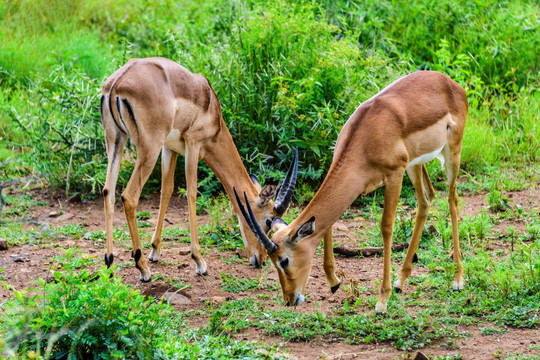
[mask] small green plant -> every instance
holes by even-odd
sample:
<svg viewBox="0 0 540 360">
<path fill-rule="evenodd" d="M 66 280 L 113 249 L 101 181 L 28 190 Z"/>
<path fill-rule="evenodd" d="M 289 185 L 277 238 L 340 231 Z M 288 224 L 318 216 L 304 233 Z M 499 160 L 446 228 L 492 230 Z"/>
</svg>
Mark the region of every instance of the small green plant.
<svg viewBox="0 0 540 360">
<path fill-rule="evenodd" d="M 487 326 L 481 329 L 483 335 L 486 335 L 503 334 L 507 332 L 508 332 L 508 330 L 504 328 L 498 328 L 490 326 Z"/>
<path fill-rule="evenodd" d="M 138 212 L 136 216 L 137 220 L 147 220 L 152 218 L 152 214 L 148 211 L 140 211 L 142 212 Z"/>
<path fill-rule="evenodd" d="M 490 190 L 487 196 L 487 200 L 490 207 L 491 211 L 496 212 L 500 212 L 504 211 L 511 210 L 511 208 L 508 204 L 509 199 L 503 195 L 500 189 L 495 185 L 493 185 Z"/>
<path fill-rule="evenodd" d="M 536 241 L 540 239 L 540 225 L 538 224 L 528 224 L 526 227 L 526 235 L 528 240 L 531 241 Z"/>
</svg>

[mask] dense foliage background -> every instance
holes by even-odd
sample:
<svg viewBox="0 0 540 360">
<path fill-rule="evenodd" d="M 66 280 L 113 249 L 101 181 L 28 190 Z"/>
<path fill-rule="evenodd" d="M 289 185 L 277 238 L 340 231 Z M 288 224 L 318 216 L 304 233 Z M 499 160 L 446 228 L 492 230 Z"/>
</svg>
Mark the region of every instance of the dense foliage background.
<svg viewBox="0 0 540 360">
<path fill-rule="evenodd" d="M 109 1 L 18 0 L 0 2 L 0 180 L 4 181 L 30 174 L 45 175 L 54 189 L 90 196 L 99 193 L 105 178 L 106 160 L 98 109 L 100 87 L 109 74 L 133 57 L 162 56 L 177 61 L 192 71 L 207 75 L 221 101 L 224 116 L 249 171 L 266 177 L 280 175 L 296 146 L 300 149 L 304 190 L 317 188 L 331 163 L 333 145 L 342 126 L 356 107 L 398 77 L 419 69 L 440 70 L 465 86 L 469 96 L 470 115 L 463 154 L 463 169 L 475 175 L 503 166 L 526 165 L 538 161 L 540 132 L 537 121 L 540 110 L 538 50 L 540 46 L 539 3 L 521 0 L 507 2 L 434 0 L 408 1 L 308 1 L 296 2 L 255 0 L 161 1 L 153 0 Z M 201 191 L 211 193 L 221 188 L 208 169 L 201 163 Z M 125 161 L 119 186 L 127 182 L 132 164 Z M 183 182 L 183 166 L 178 166 L 177 179 Z M 150 183 L 159 183 L 159 171 L 155 171 Z"/>
<path fill-rule="evenodd" d="M 171 306 L 146 296 L 111 273 L 127 266 L 127 261 L 109 270 L 96 270 L 102 256 L 88 255 L 61 241 L 67 238 L 92 242 L 95 249 L 103 249 L 104 230 L 90 231 L 80 223 L 46 227 L 28 221 L 31 207 L 48 204 L 34 198 L 35 192 L 7 193 L 0 232 L 11 246 L 70 247 L 49 262 L 52 277 L 40 280 L 27 289 L 15 289 L 0 263 L 0 284 L 14 296 L 0 302 L 0 353 L 19 358 L 126 358 L 185 359 L 280 358 L 276 350 L 289 341 L 370 342 L 407 350 L 434 344 L 439 348 L 456 349 L 457 339 L 470 337 L 470 332 L 501 335 L 510 328 L 536 328 L 540 318 L 540 224 L 537 204 L 523 208 L 506 193 L 537 186 L 540 172 L 539 84 L 540 12 L 538 1 L 453 0 L 334 0 L 291 1 L 275 0 L 0 0 L 0 189 L 26 176 L 41 177 L 57 195 L 97 197 L 104 182 L 107 162 L 99 113 L 99 89 L 108 76 L 132 57 L 165 56 L 209 78 L 222 104 L 223 114 L 248 171 L 264 177 L 281 177 L 296 146 L 300 149 L 301 169 L 297 202 L 309 201 L 331 163 L 333 147 L 340 129 L 357 106 L 402 75 L 421 69 L 442 70 L 468 90 L 469 112 L 461 168 L 468 180 L 459 182 L 459 190 L 480 193 L 488 203 L 478 214 L 462 216 L 459 228 L 468 286 L 461 292 L 449 291 L 453 267 L 449 254 L 452 235 L 446 199 L 438 197 L 422 238 L 420 266 L 428 270 L 409 280 L 417 290 L 405 297 L 392 296 L 387 317 L 374 317 L 377 284 L 352 282 L 341 287 L 349 296 L 331 312 L 302 313 L 269 304 L 283 304 L 278 284 L 220 273 L 224 292 L 270 289 L 276 293 L 245 297 L 195 311 L 173 311 Z M 209 223 L 198 228 L 202 244 L 231 254 L 225 261 L 228 266 L 237 260 L 231 252 L 243 244 L 226 198 L 201 196 L 200 206 L 209 207 Z M 401 198 L 409 208 L 399 206 L 393 236 L 401 241 L 411 236 L 416 199 L 407 181 Z M 343 218 L 361 216 L 377 224 L 381 219 L 382 193 L 365 202 L 356 215 L 346 211 Z M 215 194 L 222 187 L 201 161 L 198 187 L 203 195 Z M 380 246 L 380 229 L 370 226 L 356 233 L 361 246 Z M 184 224 L 163 229 L 174 244 L 190 241 Z M 272 345 L 238 341 L 250 327 L 254 334 L 273 335 Z M 116 245 L 129 253 L 132 244 L 126 226 L 115 230 Z M 444 177 L 437 163 L 429 169 L 436 188 L 444 188 Z M 132 161 L 123 161 L 119 187 L 124 187 L 131 173 Z M 153 192 L 159 185 L 159 166 L 145 189 Z M 200 328 L 189 326 L 190 316 L 209 320 Z M 174 287 L 189 288 L 177 278 L 162 279 Z M 141 232 L 145 246 L 150 247 L 150 229 Z M 176 167 L 179 187 L 184 181 L 183 166 Z M 494 228 L 505 220 L 512 224 L 502 230 Z M 285 219 L 292 220 L 299 211 L 294 207 Z M 404 254 L 394 252 L 394 259 L 401 262 Z M 504 359 L 533 359 L 516 355 Z M 498 346 L 493 355 L 504 358 Z M 167 260 L 159 265 L 180 266 Z M 462 359 L 460 354 L 443 358 Z M 505 246 L 489 247 L 495 241 Z M 149 219 L 143 211 L 139 220 Z"/>
</svg>

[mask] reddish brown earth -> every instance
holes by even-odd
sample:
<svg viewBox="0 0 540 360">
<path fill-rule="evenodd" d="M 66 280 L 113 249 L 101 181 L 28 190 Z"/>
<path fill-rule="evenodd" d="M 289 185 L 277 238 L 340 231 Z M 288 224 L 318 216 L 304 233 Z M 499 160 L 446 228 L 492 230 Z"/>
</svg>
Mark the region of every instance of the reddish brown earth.
<svg viewBox="0 0 540 360">
<path fill-rule="evenodd" d="M 279 291 L 254 290 L 238 294 L 228 293 L 220 289 L 221 279 L 220 274 L 229 273 L 240 278 L 260 278 L 278 282 L 276 272 L 270 264 L 260 270 L 251 267 L 246 259 L 238 259 L 229 265 L 225 262 L 238 256 L 233 252 L 219 252 L 216 248 L 206 247 L 204 255 L 209 268 L 209 277 L 196 276 L 194 262 L 190 259 L 189 245 L 176 241 L 165 241 L 160 263 L 149 263 L 154 276 L 159 275 L 165 278 L 178 280 L 192 287 L 179 292 L 189 298 L 190 304 L 174 306 L 179 311 L 192 311 L 203 308 L 210 302 L 220 302 L 264 293 L 273 296 L 281 296 Z M 521 353 L 540 357 L 540 329 L 508 329 L 507 333 L 484 336 L 479 327 L 459 327 L 458 331 L 469 334 L 457 339 L 455 348 L 451 349 L 433 345 L 420 350 L 429 357 L 451 355 L 461 353 L 464 359 L 498 359 L 502 355 Z M 6 277 L 4 281 L 19 289 L 28 287 L 30 281 L 49 276 L 53 257 L 61 253 L 60 248 L 79 247 L 86 253 L 102 259 L 104 244 L 82 239 L 58 238 L 53 246 L 30 245 L 16 246 L 0 252 L 0 268 L 5 267 L 2 275 Z M 413 359 L 415 352 L 408 353 L 396 350 L 390 343 L 351 345 L 346 343 L 321 339 L 310 342 L 288 343 L 282 345 L 288 357 L 300 359 Z M 79 202 L 54 199 L 36 191 L 35 196 L 48 202 L 49 206 L 36 207 L 31 214 L 33 226 L 40 225 L 60 226 L 71 223 L 83 224 L 88 231 L 104 230 L 104 220 L 102 200 Z M 314 266 L 307 289 L 309 296 L 305 304 L 297 308 L 297 312 L 330 312 L 344 301 L 347 294 L 343 289 L 332 295 L 322 269 L 322 257 L 319 251 L 314 262 Z M 382 276 L 382 259 L 378 257 L 361 259 L 336 257 L 337 268 L 360 285 L 372 289 Z M 140 283 L 138 272 L 132 264 L 130 246 L 121 246 L 115 246 L 115 263 L 130 262 L 128 266 L 118 272 L 127 282 L 148 295 L 159 297 L 166 293 L 175 291 L 162 279 L 155 279 L 150 283 Z M 341 220 L 334 225 L 335 241 L 348 246 L 355 246 L 358 241 L 355 231 L 375 224 L 358 217 L 353 219 Z M 166 226 L 187 227 L 187 203 L 175 196 L 168 208 Z M 527 211 L 538 207 L 539 189 L 531 189 L 524 191 L 510 193 L 511 199 Z M 473 216 L 487 206 L 485 195 L 462 196 L 461 216 Z M 283 338 L 266 336 L 256 329 L 251 328 L 246 332 L 234 335 L 239 340 L 253 340 L 261 342 L 283 343 Z M 154 217 L 148 221 L 154 223 L 158 212 L 159 196 L 153 195 L 141 201 L 138 211 L 150 211 Z M 525 225 L 517 221 L 505 220 L 495 228 L 504 233 L 507 226 L 511 225 L 521 232 Z M 126 223 L 120 204 L 117 204 L 114 225 L 122 226 Z M 195 319 L 190 321 L 193 327 L 205 326 L 207 319 Z M 4 288 L 0 286 L 0 303 L 11 294 Z M 508 250 L 508 244 L 494 240 L 492 246 Z M 50 218 L 50 212 L 55 212 L 61 207 L 64 215 Z M 268 308 L 281 308 L 270 298 L 268 302 Z M 417 274 L 428 270 L 417 265 L 413 270 Z M 199 217 L 199 224 L 207 222 L 209 217 L 203 215 Z M 412 290 L 410 286 L 405 288 L 403 296 L 407 296 Z M 363 297 L 375 296 L 370 289 Z"/>
</svg>

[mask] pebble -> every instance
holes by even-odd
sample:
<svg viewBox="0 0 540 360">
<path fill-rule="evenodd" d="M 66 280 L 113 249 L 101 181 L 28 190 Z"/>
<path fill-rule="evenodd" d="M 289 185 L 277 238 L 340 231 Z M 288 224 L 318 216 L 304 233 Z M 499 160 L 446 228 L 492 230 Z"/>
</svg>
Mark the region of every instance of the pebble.
<svg viewBox="0 0 540 360">
<path fill-rule="evenodd" d="M 170 304 L 175 305 L 187 305 L 192 303 L 190 299 L 187 297 L 183 295 L 173 292 L 165 292 L 162 297 L 170 303 Z"/>
</svg>

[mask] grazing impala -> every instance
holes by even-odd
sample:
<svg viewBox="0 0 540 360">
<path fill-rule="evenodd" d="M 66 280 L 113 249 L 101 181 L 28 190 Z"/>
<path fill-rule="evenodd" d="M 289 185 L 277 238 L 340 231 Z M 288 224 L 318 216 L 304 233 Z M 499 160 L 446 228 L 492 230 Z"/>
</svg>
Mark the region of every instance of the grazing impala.
<svg viewBox="0 0 540 360">
<path fill-rule="evenodd" d="M 334 261 L 332 251 L 331 226 L 357 197 L 385 185 L 384 208 L 381 222 L 384 256 L 383 280 L 376 308 L 377 313 L 385 312 L 391 292 L 391 248 L 394 220 L 401 190 L 403 176 L 406 170 L 415 188 L 418 204 L 415 225 L 408 250 L 399 277 L 394 284 L 395 291 L 400 292 L 412 269 L 412 265 L 434 192 L 424 164 L 436 158 L 444 162 L 449 189 L 449 204 L 453 233 L 453 257 L 456 267 L 453 290 L 463 289 L 463 274 L 458 236 L 456 180 L 459 168 L 463 136 L 468 108 L 466 94 L 462 87 L 446 76 L 438 72 L 420 71 L 401 78 L 358 107 L 344 126 L 338 137 L 331 166 L 323 184 L 305 210 L 289 226 L 277 216 L 272 220 L 271 229 L 274 233 L 272 239 L 266 236 L 251 208 L 248 193 L 244 197 L 247 209 L 242 211 L 253 231 L 264 246 L 277 269 L 285 300 L 288 305 L 299 305 L 303 300 L 315 250 L 324 234 L 324 269 L 333 292 L 340 284 L 334 273 Z"/>
<path fill-rule="evenodd" d="M 133 256 L 142 281 L 151 281 L 151 274 L 144 258 L 136 222 L 136 210 L 142 188 L 150 175 L 161 151 L 162 157 L 162 172 L 161 195 L 158 220 L 152 242 L 152 250 L 148 260 L 155 261 L 159 260 L 161 245 L 161 232 L 167 206 L 173 190 L 174 172 L 178 153 L 185 155 L 185 167 L 192 257 L 196 263 L 196 273 L 207 275 L 207 266 L 201 255 L 197 234 L 196 212 L 197 168 L 198 160 L 203 159 L 220 180 L 229 196 L 233 191 L 233 183 L 245 189 L 248 200 L 255 205 L 255 218 L 263 223 L 267 231 L 273 218 L 284 213 L 291 199 L 297 176 L 298 157 L 297 153 L 274 203 L 272 199 L 277 191 L 275 185 L 267 185 L 262 189 L 255 177 L 248 175 L 222 117 L 220 103 L 208 80 L 202 75 L 194 74 L 171 60 L 160 58 L 132 59 L 109 77 L 103 86 L 101 100 L 101 117 L 105 134 L 108 162 L 106 181 L 103 191 L 106 226 L 106 247 L 105 262 L 108 267 L 113 263 L 113 217 L 115 198 L 115 190 L 123 149 L 129 135 L 136 147 L 137 157 L 133 172 L 122 197 L 126 217 L 133 245 Z M 252 264 L 258 268 L 268 256 L 252 233 L 245 231 L 245 220 L 239 216 L 241 233 Z M 238 205 L 233 198 L 233 209 L 238 214 Z"/>
</svg>

